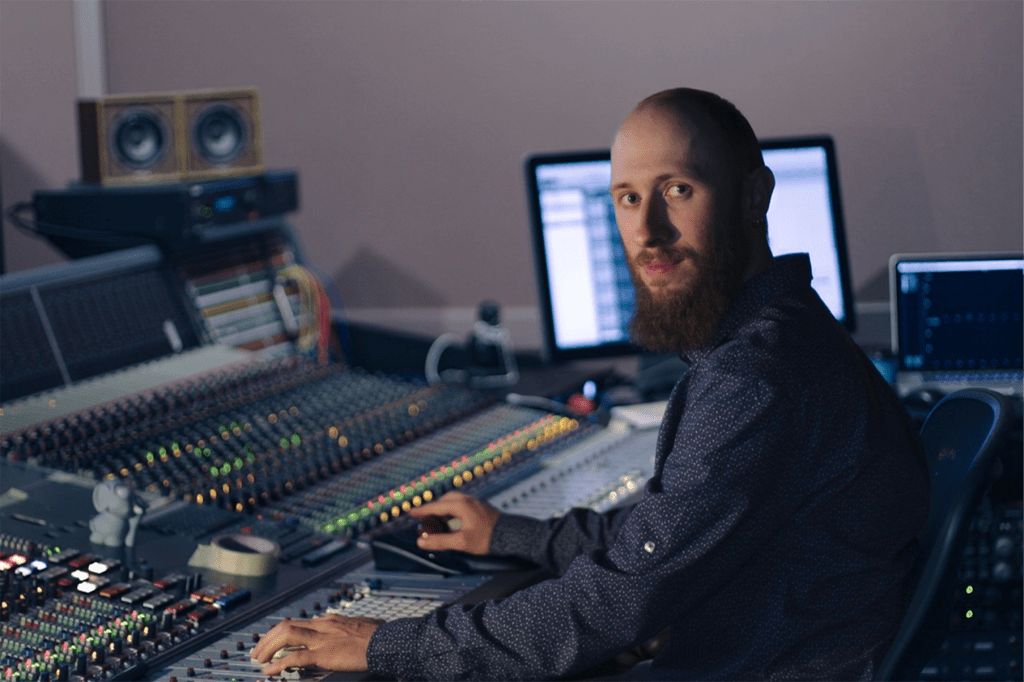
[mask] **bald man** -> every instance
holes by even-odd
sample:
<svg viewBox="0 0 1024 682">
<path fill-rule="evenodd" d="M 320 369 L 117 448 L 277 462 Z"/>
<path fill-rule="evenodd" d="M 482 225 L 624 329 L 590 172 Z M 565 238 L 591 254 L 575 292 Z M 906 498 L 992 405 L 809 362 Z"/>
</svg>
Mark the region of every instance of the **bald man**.
<svg viewBox="0 0 1024 682">
<path fill-rule="evenodd" d="M 632 333 L 647 348 L 678 353 L 691 367 L 670 396 L 658 441 L 654 473 L 637 504 L 600 515 L 580 508 L 549 522 L 502 514 L 480 501 L 454 492 L 412 513 L 459 518 L 460 531 L 421 536 L 420 547 L 517 556 L 533 560 L 559 576 L 497 601 L 440 609 L 425 617 L 384 622 L 335 616 L 282 623 L 267 633 L 254 650 L 254 658 L 266 664 L 279 649 L 304 646 L 264 668 L 269 675 L 289 666 L 310 665 L 413 679 L 549 679 L 578 673 L 669 628 L 669 639 L 645 672 L 653 679 L 871 679 L 897 630 L 906 605 L 906 580 L 916 553 L 916 537 L 927 515 L 928 481 L 921 443 L 892 391 L 811 288 L 807 254 L 774 258 L 768 245 L 766 215 L 775 181 L 746 118 L 716 94 L 676 88 L 642 100 L 620 126 L 613 145 L 611 196 L 637 294 Z"/>
</svg>

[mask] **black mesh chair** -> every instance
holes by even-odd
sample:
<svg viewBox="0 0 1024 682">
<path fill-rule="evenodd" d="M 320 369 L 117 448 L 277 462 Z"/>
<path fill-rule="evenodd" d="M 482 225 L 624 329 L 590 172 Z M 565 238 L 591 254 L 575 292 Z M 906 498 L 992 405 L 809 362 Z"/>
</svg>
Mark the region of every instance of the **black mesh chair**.
<svg viewBox="0 0 1024 682">
<path fill-rule="evenodd" d="M 1013 408 L 1008 399 L 992 390 L 966 389 L 947 395 L 930 411 L 921 431 L 931 476 L 930 508 L 927 524 L 921 536 L 920 554 L 912 577 L 916 585 L 908 611 L 893 644 L 876 673 L 875 680 L 917 680 L 926 661 L 934 655 L 947 633 L 959 566 L 973 513 L 986 489 L 1002 470 L 997 454 L 1010 426 Z"/>
</svg>

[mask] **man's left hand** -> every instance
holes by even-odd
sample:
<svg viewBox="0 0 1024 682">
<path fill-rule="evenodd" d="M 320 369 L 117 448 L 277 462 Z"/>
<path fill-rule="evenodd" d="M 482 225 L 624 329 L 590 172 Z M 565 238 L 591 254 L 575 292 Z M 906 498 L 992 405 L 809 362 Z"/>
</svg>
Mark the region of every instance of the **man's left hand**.
<svg viewBox="0 0 1024 682">
<path fill-rule="evenodd" d="M 359 617 L 347 617 L 332 614 L 308 620 L 285 619 L 261 637 L 251 654 L 253 660 L 264 665 L 263 673 L 268 676 L 277 675 L 285 669 L 315 666 L 323 669 L 339 671 L 363 671 L 367 669 L 366 651 L 372 635 L 382 620 Z M 281 650 L 292 650 L 273 661 L 274 655 Z"/>
</svg>

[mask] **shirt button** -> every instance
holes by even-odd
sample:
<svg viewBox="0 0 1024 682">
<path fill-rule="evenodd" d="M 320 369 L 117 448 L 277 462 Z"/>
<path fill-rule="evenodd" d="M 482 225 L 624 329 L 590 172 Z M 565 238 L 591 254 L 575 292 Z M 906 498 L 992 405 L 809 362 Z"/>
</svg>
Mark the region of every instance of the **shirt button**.
<svg viewBox="0 0 1024 682">
<path fill-rule="evenodd" d="M 648 541 L 643 545 L 643 549 L 650 554 L 654 552 L 656 546 L 653 541 Z"/>
</svg>

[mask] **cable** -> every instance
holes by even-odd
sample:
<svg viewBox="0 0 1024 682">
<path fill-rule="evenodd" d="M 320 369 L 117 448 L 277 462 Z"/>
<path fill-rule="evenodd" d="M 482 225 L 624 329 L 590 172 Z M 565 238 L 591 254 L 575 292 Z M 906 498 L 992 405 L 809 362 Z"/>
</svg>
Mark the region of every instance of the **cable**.
<svg viewBox="0 0 1024 682">
<path fill-rule="evenodd" d="M 470 376 L 469 385 L 474 388 L 496 388 L 514 385 L 518 380 L 519 376 L 517 364 L 511 348 L 511 339 L 509 331 L 500 325 L 494 325 L 479 319 L 474 324 L 473 333 L 477 340 L 486 342 L 501 349 L 504 366 L 507 372 L 503 375 Z"/>
<path fill-rule="evenodd" d="M 298 265 L 292 265 L 278 270 L 276 286 L 282 286 L 289 281 L 293 282 L 298 286 L 300 297 L 300 316 L 296 322 L 298 330 L 296 346 L 300 352 L 310 353 L 315 350 L 318 362 L 325 365 L 328 360 L 328 350 L 330 338 L 330 326 L 331 312 L 330 303 L 325 290 L 319 280 L 310 270 Z M 286 316 L 282 309 L 282 317 Z"/>
<path fill-rule="evenodd" d="M 10 223 L 33 237 L 46 237 L 50 236 L 63 237 L 87 241 L 101 241 L 105 242 L 116 241 L 126 238 L 139 238 L 153 243 L 166 250 L 168 246 L 151 234 L 101 231 L 53 224 L 35 221 L 30 223 L 24 220 L 20 214 L 26 210 L 34 208 L 32 202 L 18 202 L 7 208 L 5 216 Z"/>
<path fill-rule="evenodd" d="M 440 359 L 444 351 L 453 346 L 457 345 L 460 341 L 459 337 L 452 333 L 445 333 L 435 339 L 428 351 L 425 362 L 425 375 L 429 385 L 435 385 L 443 382 L 439 374 L 438 370 Z"/>
</svg>

